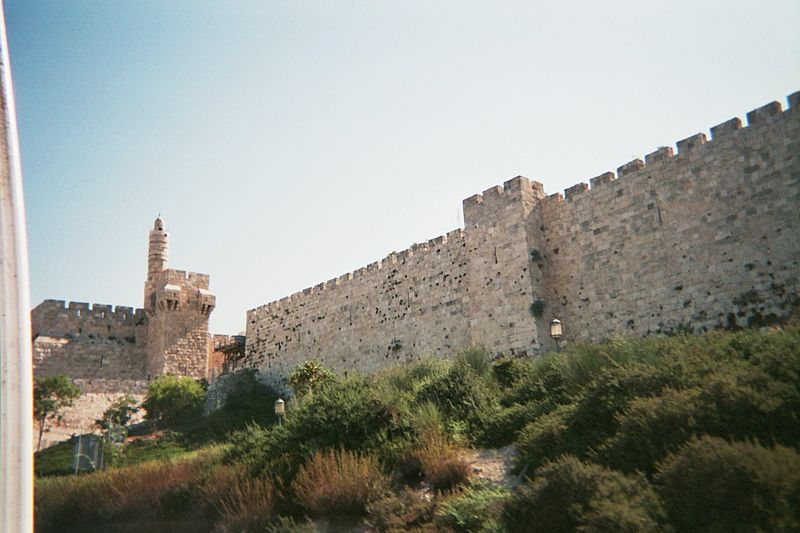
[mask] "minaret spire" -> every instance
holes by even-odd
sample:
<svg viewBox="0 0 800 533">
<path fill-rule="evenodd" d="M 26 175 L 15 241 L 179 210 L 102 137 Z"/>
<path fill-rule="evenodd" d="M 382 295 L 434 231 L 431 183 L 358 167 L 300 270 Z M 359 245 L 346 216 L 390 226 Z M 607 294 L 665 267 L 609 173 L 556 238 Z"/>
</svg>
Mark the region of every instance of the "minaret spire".
<svg viewBox="0 0 800 533">
<path fill-rule="evenodd" d="M 147 282 L 152 281 L 153 277 L 168 267 L 168 241 L 169 235 L 165 228 L 164 222 L 160 214 L 155 220 L 153 228 L 149 234 L 148 259 L 148 269 Z"/>
</svg>

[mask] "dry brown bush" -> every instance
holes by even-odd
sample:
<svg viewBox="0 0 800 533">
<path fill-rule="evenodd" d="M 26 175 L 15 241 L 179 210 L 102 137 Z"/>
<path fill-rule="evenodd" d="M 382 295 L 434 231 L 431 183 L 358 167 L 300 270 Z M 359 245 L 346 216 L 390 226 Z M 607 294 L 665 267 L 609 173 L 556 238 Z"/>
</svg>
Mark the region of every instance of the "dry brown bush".
<svg viewBox="0 0 800 533">
<path fill-rule="evenodd" d="M 364 455 L 342 450 L 330 450 L 315 453 L 300 469 L 292 484 L 291 489 L 298 503 L 312 516 L 339 517 L 356 516 L 364 514 L 367 504 L 370 500 L 381 496 L 388 485 L 388 478 L 380 469 L 377 459 L 371 455 Z"/>
<path fill-rule="evenodd" d="M 429 434 L 423 440 L 420 447 L 412 453 L 420 462 L 424 477 L 434 490 L 441 492 L 451 491 L 460 485 L 467 484 L 469 477 L 469 465 L 459 456 L 458 451 L 443 435 Z"/>
</svg>

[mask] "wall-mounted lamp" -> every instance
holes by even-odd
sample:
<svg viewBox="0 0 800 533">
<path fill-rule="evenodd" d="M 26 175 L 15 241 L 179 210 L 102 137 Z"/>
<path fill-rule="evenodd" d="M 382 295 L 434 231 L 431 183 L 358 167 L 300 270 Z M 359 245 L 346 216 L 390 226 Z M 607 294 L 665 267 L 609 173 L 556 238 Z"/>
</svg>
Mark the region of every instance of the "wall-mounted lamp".
<svg viewBox="0 0 800 533">
<path fill-rule="evenodd" d="M 274 412 L 278 419 L 278 424 L 281 425 L 285 412 L 285 403 L 283 399 L 280 398 L 275 401 L 274 408 Z"/>
<path fill-rule="evenodd" d="M 556 352 L 558 353 L 560 350 L 559 341 L 563 335 L 561 321 L 554 317 L 550 324 L 550 335 L 554 340 L 556 344 Z"/>
</svg>

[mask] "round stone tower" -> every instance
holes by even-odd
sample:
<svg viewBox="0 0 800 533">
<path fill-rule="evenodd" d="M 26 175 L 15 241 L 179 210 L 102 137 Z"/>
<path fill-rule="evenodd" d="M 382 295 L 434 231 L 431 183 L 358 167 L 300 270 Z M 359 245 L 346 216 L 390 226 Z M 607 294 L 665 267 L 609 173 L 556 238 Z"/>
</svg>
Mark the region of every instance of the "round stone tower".
<svg viewBox="0 0 800 533">
<path fill-rule="evenodd" d="M 149 232 L 148 261 L 148 269 L 147 282 L 152 281 L 155 275 L 167 269 L 168 265 L 168 242 L 169 234 L 164 228 L 164 221 L 159 215 L 155 220 L 153 229 Z"/>
</svg>

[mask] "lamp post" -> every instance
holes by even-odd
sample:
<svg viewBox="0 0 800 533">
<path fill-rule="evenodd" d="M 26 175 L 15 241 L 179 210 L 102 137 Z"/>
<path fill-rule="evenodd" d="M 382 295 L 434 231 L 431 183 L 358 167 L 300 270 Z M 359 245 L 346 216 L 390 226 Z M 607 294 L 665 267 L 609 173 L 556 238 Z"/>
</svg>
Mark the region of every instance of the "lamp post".
<svg viewBox="0 0 800 533">
<path fill-rule="evenodd" d="M 558 353 L 560 350 L 559 341 L 562 336 L 562 328 L 561 321 L 554 317 L 550 324 L 550 335 L 554 340 L 556 344 L 556 352 Z"/>
<path fill-rule="evenodd" d="M 283 399 L 280 398 L 275 401 L 274 408 L 274 412 L 278 419 L 278 424 L 281 425 L 282 421 L 285 411 L 285 403 Z"/>
</svg>

